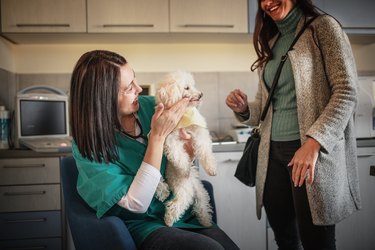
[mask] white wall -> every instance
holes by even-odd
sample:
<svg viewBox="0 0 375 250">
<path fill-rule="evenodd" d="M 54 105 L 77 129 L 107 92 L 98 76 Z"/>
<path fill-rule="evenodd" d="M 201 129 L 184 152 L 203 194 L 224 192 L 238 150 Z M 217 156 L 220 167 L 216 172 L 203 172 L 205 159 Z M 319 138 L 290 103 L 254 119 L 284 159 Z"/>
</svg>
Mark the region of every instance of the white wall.
<svg viewBox="0 0 375 250">
<path fill-rule="evenodd" d="M 119 53 L 125 57 L 137 72 L 166 72 L 181 69 L 197 72 L 241 72 L 248 71 L 252 63 L 256 57 L 253 47 L 251 43 L 213 44 L 201 43 L 203 44 L 180 44 L 182 43 L 169 44 L 66 44 L 20 45 L 12 46 L 0 40 L 0 52 L 5 53 L 5 57 L 10 57 L 6 60 L 0 59 L 0 67 L 4 68 L 16 73 L 70 73 L 79 57 L 85 52 L 90 50 L 101 49 L 112 50 Z M 375 43 L 367 45 L 353 45 L 353 50 L 356 61 L 357 67 L 359 71 L 375 71 Z"/>
<path fill-rule="evenodd" d="M 15 64 L 16 73 L 70 73 L 79 57 L 85 52 L 90 50 L 101 49 L 111 50 L 117 52 L 125 57 L 137 72 L 166 72 L 181 69 L 197 72 L 225 72 L 248 71 L 250 67 L 251 62 L 255 60 L 255 53 L 251 44 L 238 43 L 232 44 L 183 44 L 179 43 L 171 44 L 96 44 L 40 45 L 17 45 L 14 51 Z"/>
</svg>

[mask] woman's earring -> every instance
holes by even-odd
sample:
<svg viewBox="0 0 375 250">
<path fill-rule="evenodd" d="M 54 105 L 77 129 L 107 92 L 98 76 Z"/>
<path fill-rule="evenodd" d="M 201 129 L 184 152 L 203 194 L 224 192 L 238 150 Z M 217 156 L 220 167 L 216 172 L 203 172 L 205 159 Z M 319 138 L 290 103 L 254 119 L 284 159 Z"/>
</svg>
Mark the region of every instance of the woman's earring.
<svg viewBox="0 0 375 250">
<path fill-rule="evenodd" d="M 267 13 L 263 12 L 263 19 L 267 18 L 266 17 L 266 14 Z"/>
</svg>

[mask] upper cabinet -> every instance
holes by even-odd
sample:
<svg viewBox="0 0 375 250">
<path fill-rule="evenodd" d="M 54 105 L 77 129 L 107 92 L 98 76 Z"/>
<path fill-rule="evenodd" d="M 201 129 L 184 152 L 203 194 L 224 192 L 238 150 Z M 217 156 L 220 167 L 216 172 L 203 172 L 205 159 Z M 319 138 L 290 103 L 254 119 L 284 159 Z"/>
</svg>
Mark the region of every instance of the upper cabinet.
<svg viewBox="0 0 375 250">
<path fill-rule="evenodd" d="M 313 0 L 313 3 L 324 11 L 333 16 L 340 22 L 347 33 L 352 34 L 375 34 L 375 18 L 374 14 L 375 6 L 375 0 L 361 0 L 357 1 L 349 0 Z"/>
<path fill-rule="evenodd" d="M 99 0 L 87 0 L 87 8 L 88 30 L 89 33 L 112 33 L 135 32 L 169 32 L 169 9 L 168 0 L 105 0 L 107 1 Z"/>
<path fill-rule="evenodd" d="M 248 33 L 248 16 L 247 12 L 248 0 L 174 0 L 170 0 L 170 32 L 189 32 L 224 33 Z"/>
<path fill-rule="evenodd" d="M 86 7 L 85 0 L 16 0 L 1 0 L 1 14 L 2 32 L 15 33 L 19 33 L 36 32 L 40 33 L 49 32 L 57 33 L 62 32 L 86 32 Z"/>
</svg>

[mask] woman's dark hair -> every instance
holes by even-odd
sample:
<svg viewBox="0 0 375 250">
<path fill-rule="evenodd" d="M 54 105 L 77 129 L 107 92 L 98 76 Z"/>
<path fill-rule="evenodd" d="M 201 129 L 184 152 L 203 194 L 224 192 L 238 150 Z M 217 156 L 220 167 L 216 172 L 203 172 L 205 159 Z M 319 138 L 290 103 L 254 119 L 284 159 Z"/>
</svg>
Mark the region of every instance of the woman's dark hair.
<svg viewBox="0 0 375 250">
<path fill-rule="evenodd" d="M 261 8 L 261 1 L 263 0 L 258 0 L 258 9 L 255 20 L 255 27 L 253 37 L 253 41 L 255 50 L 258 57 L 256 61 L 252 64 L 251 69 L 253 71 L 259 67 L 264 65 L 268 61 L 272 59 L 272 50 L 269 45 L 269 41 L 279 32 L 275 23 Z M 320 15 L 318 8 L 313 5 L 311 0 L 294 0 L 297 7 L 297 4 L 302 11 L 304 15 L 308 17 Z"/>
<path fill-rule="evenodd" d="M 85 53 L 81 56 L 74 68 L 71 79 L 70 94 L 70 121 L 72 136 L 82 156 L 94 161 L 107 163 L 116 161 L 118 158 L 118 153 L 116 149 L 116 142 L 115 133 L 121 126 L 118 118 L 117 111 L 118 94 L 120 81 L 120 67 L 127 63 L 125 58 L 113 52 L 100 50 L 96 50 Z"/>
</svg>

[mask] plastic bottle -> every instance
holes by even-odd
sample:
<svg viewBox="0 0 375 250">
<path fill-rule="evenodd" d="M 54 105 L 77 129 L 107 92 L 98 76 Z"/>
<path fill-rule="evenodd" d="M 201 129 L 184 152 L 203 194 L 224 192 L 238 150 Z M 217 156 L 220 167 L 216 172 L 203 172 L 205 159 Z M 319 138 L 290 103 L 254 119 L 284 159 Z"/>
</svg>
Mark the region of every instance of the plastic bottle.
<svg viewBox="0 0 375 250">
<path fill-rule="evenodd" d="M 9 128 L 10 122 L 9 113 L 10 112 L 5 109 L 5 106 L 0 106 L 0 149 L 8 149 L 9 147 L 8 141 L 9 133 Z"/>
</svg>

